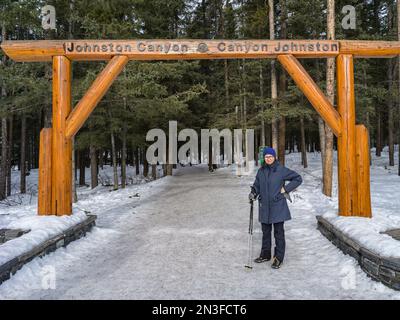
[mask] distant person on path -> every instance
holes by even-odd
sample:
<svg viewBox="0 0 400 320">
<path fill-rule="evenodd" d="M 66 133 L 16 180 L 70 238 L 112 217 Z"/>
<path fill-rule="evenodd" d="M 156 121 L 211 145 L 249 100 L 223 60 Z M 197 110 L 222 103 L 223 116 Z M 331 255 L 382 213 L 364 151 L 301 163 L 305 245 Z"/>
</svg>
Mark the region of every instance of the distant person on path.
<svg viewBox="0 0 400 320">
<path fill-rule="evenodd" d="M 281 265 L 284 259 L 285 251 L 285 245 L 284 222 L 291 219 L 290 212 L 287 203 L 287 198 L 289 198 L 289 193 L 298 187 L 302 182 L 301 176 L 297 173 L 280 164 L 276 157 L 276 151 L 272 148 L 266 147 L 263 151 L 264 163 L 257 173 L 256 178 L 249 196 L 249 200 L 253 201 L 258 198 L 259 204 L 259 220 L 262 225 L 263 238 L 262 239 L 262 246 L 260 256 L 253 261 L 259 263 L 271 260 L 271 237 L 272 225 L 274 230 L 275 246 L 272 268 L 278 269 Z M 290 181 L 286 186 L 285 181 Z"/>
</svg>

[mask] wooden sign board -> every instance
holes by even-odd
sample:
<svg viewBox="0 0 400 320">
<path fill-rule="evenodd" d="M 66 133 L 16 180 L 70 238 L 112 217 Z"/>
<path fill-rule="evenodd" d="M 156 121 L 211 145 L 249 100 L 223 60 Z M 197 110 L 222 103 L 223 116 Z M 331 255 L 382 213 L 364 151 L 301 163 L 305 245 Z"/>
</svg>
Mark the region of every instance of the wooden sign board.
<svg viewBox="0 0 400 320">
<path fill-rule="evenodd" d="M 186 40 L 182 39 L 176 40 L 137 40 L 69 40 L 35 41 L 6 41 L 2 43 L 1 47 L 10 58 L 16 61 L 32 62 L 37 61 L 51 61 L 53 56 L 65 56 L 71 60 L 89 61 L 94 60 L 110 60 L 113 56 L 120 55 L 126 56 L 131 60 L 182 60 L 205 59 L 228 59 L 275 58 L 279 55 L 288 54 L 298 58 L 320 58 L 335 57 L 340 54 L 351 54 L 357 57 L 392 57 L 400 54 L 400 41 L 353 41 L 303 40 L 203 40 Z"/>
<path fill-rule="evenodd" d="M 139 60 L 194 59 L 205 59 L 256 58 L 275 57 L 280 54 L 292 54 L 301 57 L 313 57 L 317 55 L 323 57 L 336 56 L 339 52 L 339 43 L 336 41 L 277 41 L 255 40 L 248 41 L 244 40 L 211 40 L 206 41 L 184 40 L 171 41 L 163 40 L 138 40 L 134 41 L 73 41 L 64 43 L 64 54 L 73 60 L 100 59 L 105 59 L 114 55 L 127 55 L 130 59 Z"/>
<path fill-rule="evenodd" d="M 131 60 L 167 60 L 216 59 L 266 58 L 275 58 L 280 54 L 292 54 L 297 57 L 303 58 L 322 57 L 334 57 L 339 54 L 340 46 L 339 41 L 313 40 L 284 40 L 280 41 L 258 40 L 86 40 L 56 41 L 6 41 L 2 44 L 2 48 L 9 57 L 16 61 L 51 61 L 52 56 L 65 56 L 72 60 L 88 61 L 93 60 L 109 60 L 116 55 L 125 55 Z"/>
</svg>

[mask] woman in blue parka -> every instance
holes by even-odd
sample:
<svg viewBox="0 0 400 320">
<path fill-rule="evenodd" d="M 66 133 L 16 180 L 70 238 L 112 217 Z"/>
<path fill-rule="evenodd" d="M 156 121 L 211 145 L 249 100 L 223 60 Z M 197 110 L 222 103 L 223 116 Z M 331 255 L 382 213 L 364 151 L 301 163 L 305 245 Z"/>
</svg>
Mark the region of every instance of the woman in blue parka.
<svg viewBox="0 0 400 320">
<path fill-rule="evenodd" d="M 259 204 L 259 220 L 262 225 L 263 238 L 262 241 L 262 247 L 260 256 L 254 261 L 258 263 L 271 260 L 271 237 L 272 225 L 274 229 L 275 246 L 272 267 L 276 269 L 280 267 L 284 259 L 285 251 L 285 245 L 284 222 L 290 220 L 291 217 L 286 198 L 288 194 L 299 186 L 302 182 L 301 176 L 297 173 L 280 164 L 276 157 L 276 153 L 274 149 L 268 147 L 263 149 L 264 164 L 258 171 L 249 198 L 252 202 L 258 198 Z M 285 185 L 286 180 L 290 182 Z"/>
</svg>

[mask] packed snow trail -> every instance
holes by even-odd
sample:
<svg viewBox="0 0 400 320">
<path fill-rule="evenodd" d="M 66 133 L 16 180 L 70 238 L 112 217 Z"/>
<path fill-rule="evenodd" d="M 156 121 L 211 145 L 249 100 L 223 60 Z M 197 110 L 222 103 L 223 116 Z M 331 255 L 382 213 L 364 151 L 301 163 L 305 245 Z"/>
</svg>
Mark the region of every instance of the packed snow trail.
<svg viewBox="0 0 400 320">
<path fill-rule="evenodd" d="M 79 202 L 78 206 L 99 215 L 96 228 L 84 238 L 41 259 L 36 259 L 24 267 L 12 279 L 0 285 L 0 299 L 214 299 L 400 299 L 399 293 L 369 279 L 353 258 L 344 255 L 317 231 L 315 215 L 327 208 L 333 209 L 336 202 L 321 195 L 318 176 L 309 171 L 301 171 L 297 159 L 288 166 L 302 174 L 304 182 L 292 196 L 294 203 L 289 204 L 293 219 L 285 224 L 286 236 L 286 258 L 280 270 L 271 269 L 270 263 L 254 264 L 252 270 L 246 270 L 249 209 L 248 194 L 255 175 L 238 177 L 231 168 L 225 168 L 209 174 L 206 166 L 193 166 L 179 169 L 175 176 L 164 178 L 144 185 L 134 186 L 115 192 L 95 192 Z M 55 272 L 56 278 L 55 289 L 42 289 L 43 276 L 50 266 Z M 262 236 L 257 218 L 258 212 L 255 205 L 254 258 L 258 255 Z"/>
</svg>

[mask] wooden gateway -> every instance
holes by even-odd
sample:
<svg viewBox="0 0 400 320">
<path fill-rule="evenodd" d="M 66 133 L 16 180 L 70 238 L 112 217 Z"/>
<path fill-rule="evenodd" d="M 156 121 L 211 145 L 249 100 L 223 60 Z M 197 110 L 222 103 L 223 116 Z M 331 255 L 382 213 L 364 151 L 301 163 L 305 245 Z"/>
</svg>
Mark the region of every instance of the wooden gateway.
<svg viewBox="0 0 400 320">
<path fill-rule="evenodd" d="M 67 41 L 4 41 L 0 48 L 14 61 L 26 62 L 51 61 L 53 65 L 53 111 L 52 128 L 43 128 L 40 135 L 39 186 L 38 211 L 39 215 L 70 215 L 72 211 L 72 139 L 84 123 L 129 60 L 166 60 L 275 58 L 280 62 L 316 110 L 338 138 L 339 216 L 352 216 L 371 217 L 370 184 L 370 155 L 368 141 L 368 131 L 364 125 L 356 125 L 354 89 L 354 58 L 366 58 L 393 57 L 400 54 L 400 42 L 370 41 L 280 40 L 271 41 L 267 40 L 69 40 Z M 296 58 L 336 58 L 337 69 L 337 110 L 331 103 Z M 75 107 L 71 109 L 71 61 L 108 60 L 108 64 Z"/>
</svg>

